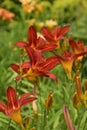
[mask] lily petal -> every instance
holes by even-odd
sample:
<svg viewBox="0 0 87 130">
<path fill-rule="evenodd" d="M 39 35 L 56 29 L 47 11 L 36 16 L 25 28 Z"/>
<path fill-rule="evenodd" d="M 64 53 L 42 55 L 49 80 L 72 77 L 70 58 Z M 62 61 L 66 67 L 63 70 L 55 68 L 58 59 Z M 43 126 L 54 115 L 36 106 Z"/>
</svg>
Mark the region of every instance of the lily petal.
<svg viewBox="0 0 87 130">
<path fill-rule="evenodd" d="M 62 35 L 63 35 L 69 31 L 70 27 L 69 25 L 62 27 L 59 34 Z"/>
<path fill-rule="evenodd" d="M 22 70 L 24 68 L 28 68 L 28 70 L 31 66 L 30 62 L 24 62 L 21 66 Z"/>
<path fill-rule="evenodd" d="M 16 92 L 12 87 L 8 87 L 6 94 L 7 95 L 8 103 L 9 108 L 14 108 L 12 109 L 18 108 L 18 104 Z"/>
<path fill-rule="evenodd" d="M 0 112 L 2 112 L 6 114 L 7 107 L 4 103 L 0 102 Z"/>
<path fill-rule="evenodd" d="M 58 83 L 58 79 L 57 78 L 54 74 L 48 73 L 46 73 L 45 76 L 51 78 L 57 82 L 55 83 Z"/>
<path fill-rule="evenodd" d="M 52 69 L 59 63 L 59 59 L 56 57 L 51 57 L 47 59 L 42 68 L 44 68 L 42 69 L 46 71 L 47 70 L 48 71 Z"/>
<path fill-rule="evenodd" d="M 43 59 L 43 58 L 40 51 L 32 49 L 33 48 L 26 47 L 26 50 L 28 55 L 30 59 L 31 64 L 35 65 L 37 62 L 41 62 Z"/>
<path fill-rule="evenodd" d="M 57 45 L 55 44 L 47 44 L 41 47 L 41 52 L 46 52 L 51 51 L 57 47 Z"/>
<path fill-rule="evenodd" d="M 20 107 L 21 106 L 22 106 L 31 102 L 37 99 L 36 97 L 28 97 L 33 95 L 34 94 L 28 93 L 24 94 L 23 94 L 19 100 Z"/>
<path fill-rule="evenodd" d="M 35 28 L 32 26 L 30 26 L 28 33 L 28 37 L 29 45 L 31 46 L 32 45 L 36 46 L 37 36 L 37 34 Z"/>
<path fill-rule="evenodd" d="M 60 26 L 56 26 L 53 31 L 53 35 L 57 37 L 55 38 L 57 38 L 61 28 Z"/>
<path fill-rule="evenodd" d="M 22 41 L 20 41 L 16 43 L 15 46 L 22 47 L 28 46 L 27 45 L 27 43 Z"/>
<path fill-rule="evenodd" d="M 42 34 L 47 40 L 53 42 L 51 41 L 55 41 L 53 39 L 53 36 L 51 32 L 47 27 L 43 27 L 41 31 Z"/>
</svg>

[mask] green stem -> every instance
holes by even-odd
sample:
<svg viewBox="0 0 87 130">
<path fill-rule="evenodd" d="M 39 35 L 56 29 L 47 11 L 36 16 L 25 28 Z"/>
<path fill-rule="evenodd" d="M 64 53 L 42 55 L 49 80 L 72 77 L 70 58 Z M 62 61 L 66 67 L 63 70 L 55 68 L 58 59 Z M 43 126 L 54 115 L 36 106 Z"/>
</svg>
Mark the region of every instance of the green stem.
<svg viewBox="0 0 87 130">
<path fill-rule="evenodd" d="M 7 130 L 9 130 L 10 129 L 11 119 L 9 121 Z"/>
<path fill-rule="evenodd" d="M 41 118 L 40 130 L 42 129 L 43 123 L 43 109 L 41 97 L 41 92 L 40 85 L 38 89 L 39 91 L 39 98 L 40 104 L 39 102 L 40 106 L 40 110 Z"/>
<path fill-rule="evenodd" d="M 24 124 L 20 124 L 22 130 L 26 130 L 24 126 L 22 125 Z"/>
<path fill-rule="evenodd" d="M 78 118 L 79 118 L 78 122 L 78 126 L 77 130 L 80 130 L 81 119 L 82 121 L 84 114 L 85 113 L 84 108 L 81 109 L 84 109 L 80 112 L 78 112 Z"/>
<path fill-rule="evenodd" d="M 49 113 L 49 110 L 45 109 L 44 112 L 44 121 L 43 126 L 43 130 L 45 130 L 46 127 L 46 130 L 47 130 L 46 125 L 47 127 Z"/>
<path fill-rule="evenodd" d="M 83 130 L 86 130 L 87 126 L 86 128 L 87 117 L 84 123 L 84 127 Z"/>
</svg>

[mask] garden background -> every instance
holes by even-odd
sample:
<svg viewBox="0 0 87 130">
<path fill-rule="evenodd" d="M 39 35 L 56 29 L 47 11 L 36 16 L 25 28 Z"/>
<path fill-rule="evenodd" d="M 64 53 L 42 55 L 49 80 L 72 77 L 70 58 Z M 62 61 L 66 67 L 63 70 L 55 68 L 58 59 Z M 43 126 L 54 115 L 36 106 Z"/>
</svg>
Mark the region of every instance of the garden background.
<svg viewBox="0 0 87 130">
<path fill-rule="evenodd" d="M 22 56 L 21 57 L 20 51 L 22 54 L 21 49 L 20 49 L 15 46 L 14 46 L 16 42 L 21 41 L 27 41 L 27 36 L 28 28 L 32 25 L 34 26 L 38 33 L 40 33 L 42 27 L 46 26 L 50 29 L 52 30 L 55 26 L 59 25 L 60 26 L 70 25 L 70 29 L 68 33 L 67 32 L 67 36 L 72 35 L 75 40 L 83 40 L 84 44 L 87 45 L 87 0 L 32 0 L 0 0 L 0 101 L 6 101 L 6 97 L 5 97 L 8 86 L 14 86 L 15 89 L 16 87 L 16 83 L 15 78 L 17 74 L 10 68 L 10 64 L 15 63 L 19 63 Z M 69 130 L 67 127 L 66 123 L 64 118 L 63 109 L 62 110 L 64 104 L 68 107 L 71 119 L 76 129 L 77 130 L 87 130 L 87 112 L 84 108 L 77 110 L 73 105 L 72 98 L 73 94 L 75 91 L 75 83 L 73 86 L 70 80 L 69 82 L 64 70 L 61 65 L 57 65 L 52 71 L 58 78 L 58 84 L 57 84 L 51 79 L 49 79 L 45 77 L 41 78 L 38 93 L 40 99 L 37 103 L 38 109 L 38 114 L 40 117 L 40 119 L 34 119 L 33 114 L 32 106 L 31 105 L 27 106 L 22 109 L 22 114 L 24 122 L 25 122 L 26 118 L 30 119 L 27 130 L 62 130 Z M 0 129 L 3 130 L 21 130 L 21 129 L 18 124 L 17 125 L 14 121 L 10 121 L 10 120 L 7 116 L 2 113 L 0 113 Z M 18 84 L 17 90 L 20 96 L 23 93 L 27 93 L 32 90 L 32 83 L 26 80 L 23 80 L 22 82 Z M 81 75 L 80 73 L 81 82 L 82 86 L 84 86 L 84 82 L 87 77 L 87 57 L 85 57 L 82 61 L 82 66 L 80 69 Z M 53 98 L 53 103 L 51 109 L 46 113 L 44 103 L 46 99 L 47 95 L 51 92 L 52 92 Z M 47 115 L 45 116 L 47 117 L 42 118 L 41 111 Z M 4 10 L 5 8 L 6 13 L 1 13 L 3 8 Z"/>
</svg>

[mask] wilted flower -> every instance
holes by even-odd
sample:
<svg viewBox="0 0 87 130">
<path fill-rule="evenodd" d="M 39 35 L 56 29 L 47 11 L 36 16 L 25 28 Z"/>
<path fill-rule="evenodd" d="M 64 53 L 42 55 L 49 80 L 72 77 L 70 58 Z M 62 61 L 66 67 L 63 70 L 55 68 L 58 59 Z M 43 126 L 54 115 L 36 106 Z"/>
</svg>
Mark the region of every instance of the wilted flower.
<svg viewBox="0 0 87 130">
<path fill-rule="evenodd" d="M 63 112 L 65 120 L 68 130 L 75 130 L 75 128 L 73 124 L 72 123 L 68 109 L 66 105 L 64 105 L 63 108 Z"/>
<path fill-rule="evenodd" d="M 15 64 L 11 64 L 11 68 L 16 72 L 19 74 L 22 74 L 20 75 L 24 78 L 26 78 L 31 81 L 37 81 L 37 79 L 39 76 L 43 76 L 48 77 L 54 79 L 57 83 L 57 79 L 55 75 L 50 73 L 49 71 L 52 69 L 59 63 L 58 58 L 54 57 L 50 57 L 46 59 L 47 58 L 43 57 L 39 51 L 34 50 L 31 48 L 26 47 L 27 53 L 29 57 L 30 61 L 31 62 L 25 62 L 20 66 Z M 20 71 L 21 69 L 21 73 Z"/>
<path fill-rule="evenodd" d="M 21 114 L 20 111 L 21 107 L 37 99 L 35 98 L 37 97 L 32 96 L 34 95 L 30 93 L 23 94 L 21 97 L 21 98 L 18 99 L 17 96 L 15 89 L 11 87 L 8 87 L 6 94 L 8 103 L 7 104 L 6 106 L 4 103 L 0 102 L 0 112 L 2 112 L 12 119 L 13 120 L 19 124 L 20 124 L 21 127 L 23 127 Z"/>
</svg>

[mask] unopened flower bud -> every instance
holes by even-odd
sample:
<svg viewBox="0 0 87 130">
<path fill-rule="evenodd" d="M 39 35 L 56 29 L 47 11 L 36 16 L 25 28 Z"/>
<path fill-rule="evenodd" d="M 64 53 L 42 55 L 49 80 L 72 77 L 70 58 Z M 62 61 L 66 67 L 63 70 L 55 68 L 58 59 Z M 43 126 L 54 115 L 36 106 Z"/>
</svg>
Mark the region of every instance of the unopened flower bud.
<svg viewBox="0 0 87 130">
<path fill-rule="evenodd" d="M 45 101 L 45 107 L 49 110 L 51 108 L 53 101 L 53 96 L 51 91 L 48 95 L 47 99 Z"/>
</svg>

